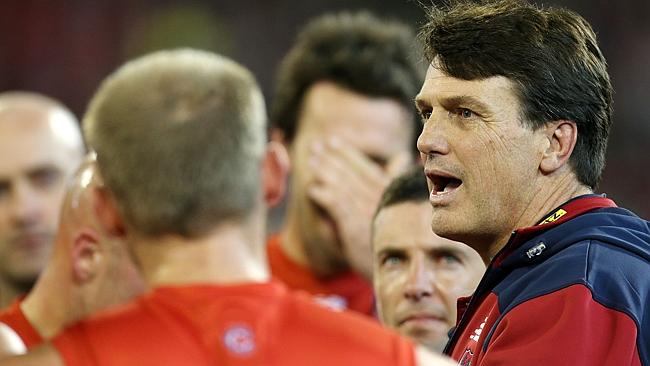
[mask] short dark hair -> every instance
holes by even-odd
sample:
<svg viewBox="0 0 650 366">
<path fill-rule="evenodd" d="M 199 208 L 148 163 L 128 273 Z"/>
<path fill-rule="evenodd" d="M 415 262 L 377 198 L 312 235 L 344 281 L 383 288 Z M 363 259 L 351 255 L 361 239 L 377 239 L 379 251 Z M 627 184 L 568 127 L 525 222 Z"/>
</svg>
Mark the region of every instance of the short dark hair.
<svg viewBox="0 0 650 366">
<path fill-rule="evenodd" d="M 466 80 L 482 79 L 494 76 L 503 76 L 514 82 L 515 90 L 521 103 L 523 123 L 532 128 L 538 128 L 551 121 L 570 120 L 577 124 L 578 132 L 577 142 L 569 161 L 580 182 L 593 188 L 598 185 L 605 165 L 605 155 L 612 114 L 612 88 L 607 70 L 606 60 L 598 47 L 595 34 L 587 21 L 574 12 L 560 8 L 540 8 L 519 0 L 492 0 L 478 2 L 467 0 L 452 0 L 448 5 L 441 7 L 432 6 L 428 12 L 428 22 L 422 27 L 419 36 L 424 45 L 425 56 L 430 62 L 436 59 L 442 71 L 450 76 Z"/>
<path fill-rule="evenodd" d="M 375 216 L 383 209 L 390 206 L 406 202 L 414 202 L 427 201 L 429 197 L 429 191 L 425 175 L 421 166 L 416 166 L 393 180 L 385 190 L 378 205 Z"/>
<path fill-rule="evenodd" d="M 381 20 L 365 11 L 356 13 L 345 12 L 321 16 L 308 23 L 298 36 L 295 44 L 281 63 L 276 84 L 276 90 L 270 113 L 272 123 L 284 133 L 284 137 L 288 142 L 292 141 L 298 129 L 297 125 L 305 94 L 312 85 L 320 81 L 330 81 L 355 92 L 372 97 L 389 97 L 399 102 L 413 114 L 414 148 L 416 139 L 421 129 L 421 123 L 413 105 L 413 100 L 419 89 L 422 78 L 418 68 L 413 46 L 414 33 L 409 27 L 399 22 Z"/>
</svg>

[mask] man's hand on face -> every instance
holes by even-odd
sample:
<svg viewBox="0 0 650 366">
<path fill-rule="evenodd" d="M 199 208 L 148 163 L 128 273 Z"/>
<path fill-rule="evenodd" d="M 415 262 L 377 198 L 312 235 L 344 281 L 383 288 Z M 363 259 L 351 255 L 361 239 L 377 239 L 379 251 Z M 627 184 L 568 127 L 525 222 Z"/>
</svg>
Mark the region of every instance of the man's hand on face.
<svg viewBox="0 0 650 366">
<path fill-rule="evenodd" d="M 395 156 L 382 167 L 361 152 L 340 139 L 333 137 L 321 142 L 317 142 L 312 146 L 310 160 L 313 178 L 308 190 L 309 197 L 328 212 L 335 222 L 344 254 L 352 268 L 367 278 L 372 278 L 371 220 L 384 190 L 393 178 L 404 171 L 412 161 L 411 156 L 406 152 Z"/>
</svg>

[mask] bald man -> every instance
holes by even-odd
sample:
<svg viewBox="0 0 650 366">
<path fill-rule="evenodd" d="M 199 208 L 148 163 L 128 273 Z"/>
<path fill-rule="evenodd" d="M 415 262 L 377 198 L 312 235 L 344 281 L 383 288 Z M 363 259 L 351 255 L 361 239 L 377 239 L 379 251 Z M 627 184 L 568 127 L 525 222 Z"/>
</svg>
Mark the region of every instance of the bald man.
<svg viewBox="0 0 650 366">
<path fill-rule="evenodd" d="M 0 306 L 5 307 L 16 297 L 29 291 L 43 268 L 49 256 L 56 227 L 65 184 L 83 159 L 84 147 L 77 120 L 72 113 L 59 102 L 39 94 L 20 92 L 0 93 Z"/>
<path fill-rule="evenodd" d="M 24 346 L 31 348 L 54 336 L 66 326 L 102 309 L 125 302 L 144 291 L 145 287 L 144 282 L 132 261 L 123 242 L 109 239 L 107 235 L 98 224 L 94 196 L 91 191 L 103 184 L 96 171 L 94 158 L 90 156 L 83 164 L 69 186 L 64 200 L 61 217 L 52 255 L 45 269 L 31 292 L 22 300 L 15 301 L 11 306 L 0 313 L 0 356 L 3 351 L 3 344 L 15 345 L 10 332 L 2 327 L 6 325 L 15 332 Z"/>
</svg>

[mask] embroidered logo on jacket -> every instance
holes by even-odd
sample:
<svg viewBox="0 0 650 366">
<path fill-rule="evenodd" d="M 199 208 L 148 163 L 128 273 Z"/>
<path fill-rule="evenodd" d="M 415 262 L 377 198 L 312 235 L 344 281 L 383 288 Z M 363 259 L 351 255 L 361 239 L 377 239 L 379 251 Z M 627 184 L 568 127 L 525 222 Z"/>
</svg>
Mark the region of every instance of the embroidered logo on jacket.
<svg viewBox="0 0 650 366">
<path fill-rule="evenodd" d="M 568 212 L 562 209 L 559 209 L 553 213 L 541 222 L 539 225 L 542 225 L 556 221 L 566 214 Z"/>
<path fill-rule="evenodd" d="M 534 258 L 533 257 L 541 255 L 542 253 L 546 248 L 546 247 L 545 243 L 541 242 L 540 243 L 530 249 L 526 252 L 527 257 L 530 259 Z"/>
</svg>

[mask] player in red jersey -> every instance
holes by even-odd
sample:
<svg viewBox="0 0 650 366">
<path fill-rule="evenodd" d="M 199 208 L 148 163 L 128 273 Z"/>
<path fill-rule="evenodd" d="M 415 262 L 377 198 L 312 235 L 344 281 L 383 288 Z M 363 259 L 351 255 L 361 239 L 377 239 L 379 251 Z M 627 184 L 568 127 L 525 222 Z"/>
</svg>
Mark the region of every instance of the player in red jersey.
<svg viewBox="0 0 650 366">
<path fill-rule="evenodd" d="M 60 216 L 61 220 L 54 243 L 53 254 L 31 292 L 22 299 L 16 300 L 11 306 L 0 312 L 0 323 L 4 323 L 13 330 L 27 348 L 31 348 L 54 336 L 67 326 L 97 311 L 129 300 L 144 290 L 144 283 L 127 252 L 124 243 L 108 239 L 97 223 L 94 211 L 91 190 L 101 184 L 101 180 L 96 173 L 94 159 L 91 155 L 82 165 L 69 186 L 65 196 Z"/>
<path fill-rule="evenodd" d="M 369 281 L 372 273 L 372 253 L 370 244 L 371 220 L 382 192 L 391 180 L 416 160 L 415 138 L 421 127 L 411 102 L 420 83 L 421 74 L 410 55 L 414 35 L 407 25 L 396 22 L 382 20 L 364 12 L 331 14 L 314 19 L 299 34 L 294 45 L 283 61 L 277 82 L 277 90 L 271 112 L 275 138 L 289 146 L 292 173 L 286 215 L 280 232 L 269 239 L 269 261 L 272 274 L 292 288 L 305 290 L 334 308 L 346 308 L 367 314 L 374 314 L 372 287 Z"/>
<path fill-rule="evenodd" d="M 86 138 L 97 153 L 98 166 L 106 185 L 95 190 L 100 221 L 109 234 L 127 242 L 135 260 L 153 290 L 124 307 L 81 322 L 65 331 L 50 344 L 30 354 L 0 361 L 0 365 L 307 365 L 382 365 L 447 364 L 447 360 L 415 351 L 412 345 L 392 332 L 359 315 L 333 312 L 303 297 L 288 292 L 284 285 L 272 282 L 266 265 L 265 240 L 266 205 L 278 200 L 283 193 L 286 168 L 286 152 L 278 143 L 265 144 L 266 120 L 262 95 L 251 73 L 233 61 L 207 52 L 188 50 L 158 52 L 126 64 L 104 82 L 91 102 L 84 121 Z"/>
</svg>

